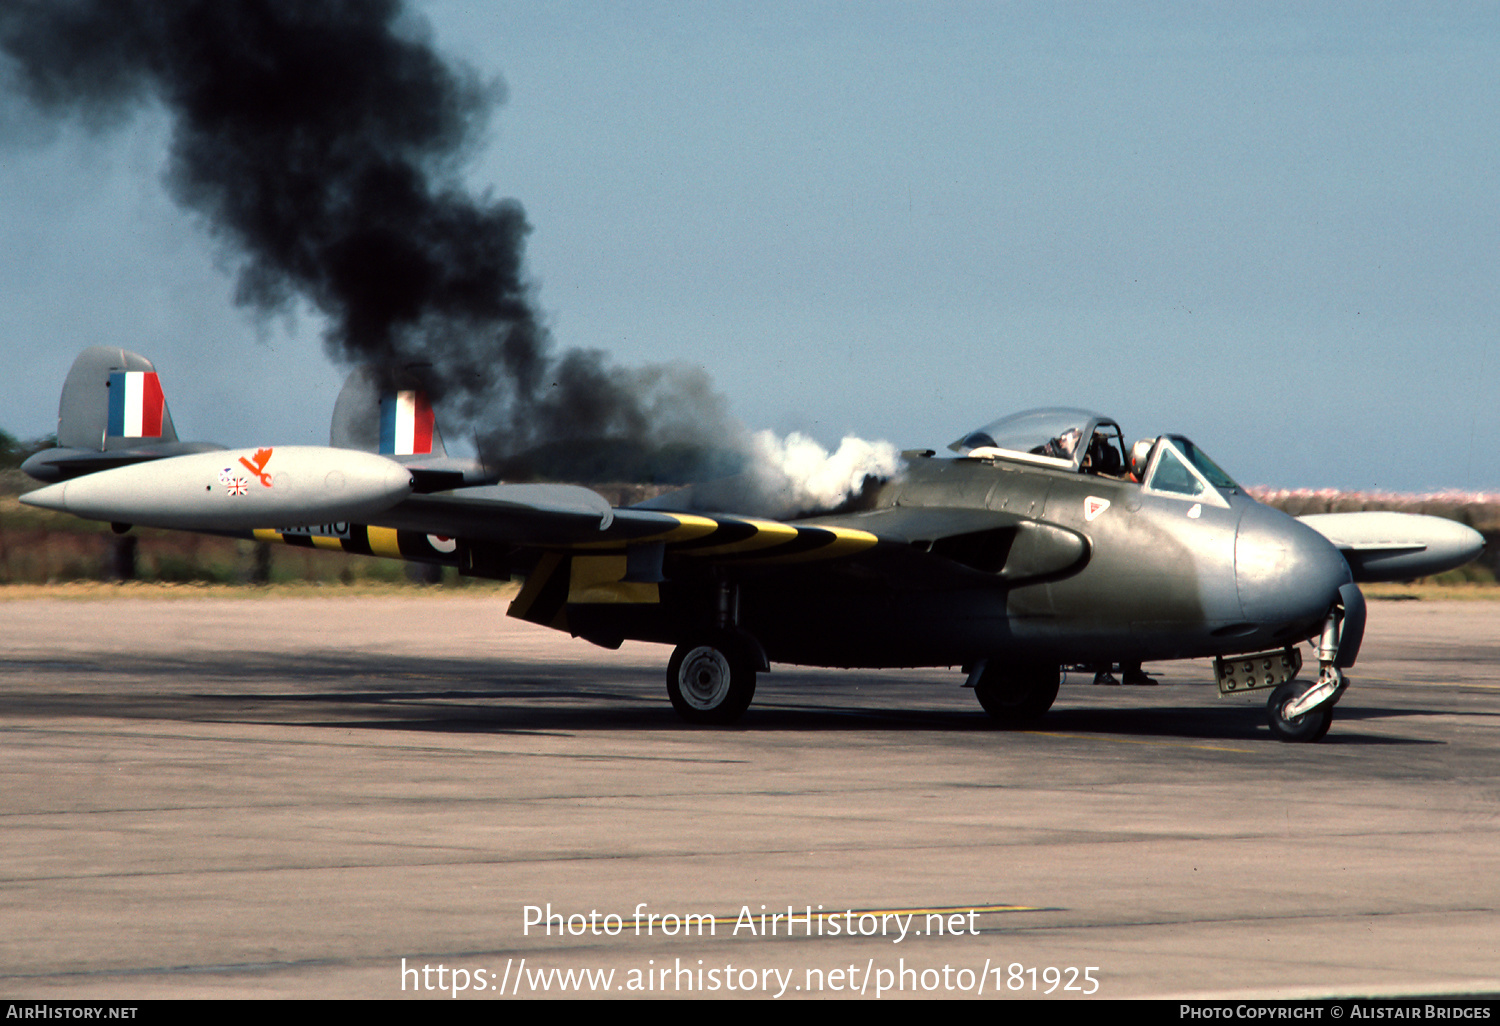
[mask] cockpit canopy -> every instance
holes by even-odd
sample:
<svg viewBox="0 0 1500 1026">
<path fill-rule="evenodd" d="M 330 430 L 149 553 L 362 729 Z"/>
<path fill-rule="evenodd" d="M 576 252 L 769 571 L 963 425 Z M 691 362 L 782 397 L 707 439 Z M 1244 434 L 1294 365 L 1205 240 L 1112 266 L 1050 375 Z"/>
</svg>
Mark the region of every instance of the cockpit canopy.
<svg viewBox="0 0 1500 1026">
<path fill-rule="evenodd" d="M 1223 504 L 1222 492 L 1236 491 L 1240 487 L 1193 443 L 1182 435 L 1165 435 L 1135 443 L 1128 463 L 1121 430 L 1116 422 L 1087 410 L 1072 408 L 1046 408 L 1021 412 L 992 422 L 951 443 L 949 448 L 964 457 L 1014 460 L 1077 472 L 1132 479 L 1142 482 L 1146 491 L 1183 498 L 1206 499 Z"/>
<path fill-rule="evenodd" d="M 995 421 L 950 444 L 949 448 L 963 456 L 978 458 L 999 457 L 1069 469 L 1119 475 L 1125 472 L 1124 448 L 1120 427 L 1113 421 L 1086 410 L 1070 408 L 1047 408 L 1021 412 Z"/>
<path fill-rule="evenodd" d="M 1165 435 L 1156 440 L 1144 477 L 1146 490 L 1184 497 L 1214 496 L 1217 491 L 1236 491 L 1240 487 L 1190 440 L 1180 435 Z"/>
</svg>

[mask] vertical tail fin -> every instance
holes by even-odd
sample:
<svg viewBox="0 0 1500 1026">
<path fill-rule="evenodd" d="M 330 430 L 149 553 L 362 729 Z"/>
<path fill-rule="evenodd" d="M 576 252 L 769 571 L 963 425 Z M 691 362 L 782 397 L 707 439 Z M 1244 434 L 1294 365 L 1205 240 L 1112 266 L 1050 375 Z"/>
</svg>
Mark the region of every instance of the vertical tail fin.
<svg viewBox="0 0 1500 1026">
<path fill-rule="evenodd" d="M 446 452 L 427 393 L 419 389 L 405 389 L 395 392 L 387 392 L 380 397 L 380 454 L 385 455 L 429 455 L 444 456 Z"/>
<path fill-rule="evenodd" d="M 383 385 L 382 379 L 373 368 L 361 367 L 351 372 L 336 401 L 330 431 L 330 446 L 354 449 L 391 456 L 418 456 L 445 457 L 447 453 L 427 392 L 420 379 L 420 368 L 412 368 L 400 375 L 394 384 Z"/>
<path fill-rule="evenodd" d="M 58 447 L 103 451 L 140 446 L 144 442 L 177 442 L 177 436 L 158 376 L 151 361 L 138 354 L 114 347 L 94 347 L 84 350 L 74 362 L 65 381 L 59 405 Z"/>
<path fill-rule="evenodd" d="M 212 442 L 179 442 L 154 364 L 143 356 L 115 347 L 94 347 L 83 351 L 75 360 L 64 383 L 59 406 L 58 446 L 32 455 L 21 468 L 37 481 L 56 482 L 111 468 L 178 455 L 223 449 Z"/>
<path fill-rule="evenodd" d="M 448 455 L 423 378 L 423 365 L 412 365 L 392 377 L 365 366 L 352 370 L 336 401 L 330 429 L 330 446 L 337 448 L 352 449 L 384 455 L 410 469 L 416 493 L 427 493 L 493 482 L 496 478 L 477 460 Z"/>
</svg>

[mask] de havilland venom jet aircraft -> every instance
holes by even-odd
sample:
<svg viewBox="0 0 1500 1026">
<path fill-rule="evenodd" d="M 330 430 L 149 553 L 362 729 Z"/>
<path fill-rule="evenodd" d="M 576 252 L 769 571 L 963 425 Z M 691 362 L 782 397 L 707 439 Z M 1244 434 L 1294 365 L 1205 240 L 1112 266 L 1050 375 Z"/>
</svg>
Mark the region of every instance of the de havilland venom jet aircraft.
<svg viewBox="0 0 1500 1026">
<path fill-rule="evenodd" d="M 727 723 L 743 714 L 771 663 L 840 667 L 962 666 L 983 708 L 1004 725 L 1024 724 L 1047 712 L 1058 694 L 1061 668 L 1212 657 L 1221 693 L 1267 689 L 1270 730 L 1284 741 L 1313 741 L 1326 734 L 1363 636 L 1366 604 L 1356 582 L 1417 577 L 1464 564 L 1483 547 L 1477 531 L 1440 518 L 1377 513 L 1326 516 L 1317 528 L 1256 502 L 1187 438 L 1166 434 L 1128 447 L 1115 421 L 1080 409 L 1034 410 L 999 420 L 953 443 L 956 459 L 908 451 L 902 473 L 866 488 L 859 510 L 781 521 L 714 510 L 712 485 L 617 509 L 583 486 L 492 483 L 474 462 L 448 458 L 424 395 L 416 388 L 379 393 L 368 375 L 353 374 L 336 408 L 332 446 L 183 451 L 149 360 L 118 349 L 94 348 L 79 355 L 63 389 L 58 449 L 34 457 L 24 468 L 49 484 L 21 501 L 111 523 L 201 531 L 456 566 L 463 575 L 524 581 L 509 614 L 611 648 L 628 639 L 673 644 L 666 683 L 673 707 L 688 722 Z M 1311 640 L 1318 668 L 1313 680 L 1300 679 L 1300 643 Z"/>
</svg>

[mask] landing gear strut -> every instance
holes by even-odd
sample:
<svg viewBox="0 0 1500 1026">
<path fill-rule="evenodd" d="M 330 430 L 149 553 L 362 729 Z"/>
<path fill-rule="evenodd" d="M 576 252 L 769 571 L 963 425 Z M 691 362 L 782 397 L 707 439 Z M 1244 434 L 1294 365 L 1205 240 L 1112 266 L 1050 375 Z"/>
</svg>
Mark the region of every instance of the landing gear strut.
<svg viewBox="0 0 1500 1026">
<path fill-rule="evenodd" d="M 734 583 L 721 578 L 715 582 L 714 628 L 678 646 L 670 659 L 667 672 L 668 695 L 674 708 L 686 722 L 698 724 L 728 724 L 738 719 L 750 705 L 755 692 L 757 669 L 770 669 L 764 653 L 753 638 L 739 629 L 739 590 Z"/>
<path fill-rule="evenodd" d="M 1328 613 L 1317 647 L 1320 674 L 1316 682 L 1304 683 L 1293 680 L 1276 687 L 1268 702 L 1268 720 L 1271 731 L 1280 740 L 1291 742 L 1312 742 L 1320 740 L 1328 733 L 1333 717 L 1332 711 L 1348 686 L 1341 668 L 1353 665 L 1362 639 L 1365 616 L 1364 598 L 1355 584 L 1347 584 L 1340 589 L 1339 599 Z"/>
</svg>

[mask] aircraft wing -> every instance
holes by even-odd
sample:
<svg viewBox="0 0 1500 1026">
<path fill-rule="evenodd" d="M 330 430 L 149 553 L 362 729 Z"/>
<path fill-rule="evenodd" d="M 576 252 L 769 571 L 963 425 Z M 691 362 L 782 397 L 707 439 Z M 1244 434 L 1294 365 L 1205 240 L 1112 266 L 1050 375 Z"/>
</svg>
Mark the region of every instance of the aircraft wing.
<svg viewBox="0 0 1500 1026">
<path fill-rule="evenodd" d="M 587 554 L 619 552 L 657 544 L 673 554 L 708 560 L 832 558 L 875 547 L 882 541 L 875 533 L 839 524 L 804 522 L 790 523 L 743 516 L 612 507 L 592 489 L 567 485 L 492 485 L 410 497 L 372 520 L 379 527 L 462 539 L 468 543 L 491 543 Z"/>
<path fill-rule="evenodd" d="M 409 497 L 372 518 L 370 525 L 339 524 L 313 529 L 254 532 L 260 538 L 353 552 L 459 564 L 467 574 L 499 578 L 525 576 L 525 585 L 510 607 L 511 615 L 609 643 L 608 631 L 590 630 L 587 609 L 655 608 L 664 587 L 693 587 L 717 580 L 786 578 L 789 588 L 805 572 L 866 582 L 879 577 L 898 579 L 907 587 L 957 588 L 1000 579 L 1014 582 L 1067 573 L 1088 561 L 1088 540 L 1074 531 L 1002 511 L 937 507 L 903 507 L 783 522 L 734 514 L 612 507 L 590 489 L 564 485 L 492 485 Z"/>
<path fill-rule="evenodd" d="M 377 526 L 410 532 L 586 555 L 627 554 L 655 563 L 665 557 L 706 566 L 768 568 L 832 560 L 884 558 L 897 554 L 925 553 L 966 568 L 1013 579 L 1051 574 L 1084 561 L 1088 542 L 1074 531 L 1006 512 L 972 508 L 896 507 L 869 512 L 784 521 L 731 514 L 612 507 L 601 497 L 585 487 L 562 485 L 493 485 L 430 495 L 413 495 L 373 520 Z"/>
<path fill-rule="evenodd" d="M 745 579 L 794 574 L 817 567 L 821 573 L 898 578 L 908 585 L 941 588 L 1002 580 L 1014 582 L 1070 572 L 1088 560 L 1088 541 L 1074 531 L 1002 511 L 939 507 L 902 507 L 784 522 L 733 514 L 613 507 L 590 489 L 566 485 L 492 485 L 427 495 L 413 494 L 362 524 L 338 523 L 311 527 L 256 530 L 255 537 L 298 545 L 424 561 L 454 563 L 477 577 L 526 576 L 528 584 L 513 609 L 525 617 L 541 589 L 557 595 L 562 579 L 571 582 L 562 592 L 567 603 L 632 603 L 657 601 L 656 587 L 666 582 L 723 577 Z"/>
</svg>

